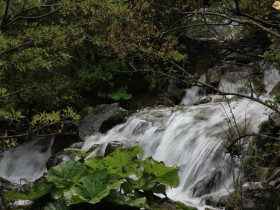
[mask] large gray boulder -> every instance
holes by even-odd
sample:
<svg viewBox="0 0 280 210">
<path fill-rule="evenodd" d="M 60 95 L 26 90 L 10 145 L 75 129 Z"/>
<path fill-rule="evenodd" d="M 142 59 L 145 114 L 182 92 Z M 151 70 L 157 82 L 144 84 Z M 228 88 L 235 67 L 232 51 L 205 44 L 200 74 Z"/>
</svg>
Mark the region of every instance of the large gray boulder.
<svg viewBox="0 0 280 210">
<path fill-rule="evenodd" d="M 277 189 L 274 187 L 269 186 L 267 183 L 259 182 L 249 182 L 243 184 L 243 201 L 242 199 L 243 205 L 243 209 L 246 210 L 278 210 L 280 205 L 280 189 Z"/>
<path fill-rule="evenodd" d="M 107 131 L 117 124 L 124 122 L 124 121 L 128 114 L 128 111 L 120 107 L 118 103 L 115 103 L 111 104 L 105 104 L 99 105 L 93 109 L 91 113 L 86 116 L 79 122 L 78 127 L 79 131 L 79 135 L 81 139 L 85 139 L 88 136 L 92 135 L 97 132 L 101 132 L 102 131 L 103 133 Z"/>
</svg>

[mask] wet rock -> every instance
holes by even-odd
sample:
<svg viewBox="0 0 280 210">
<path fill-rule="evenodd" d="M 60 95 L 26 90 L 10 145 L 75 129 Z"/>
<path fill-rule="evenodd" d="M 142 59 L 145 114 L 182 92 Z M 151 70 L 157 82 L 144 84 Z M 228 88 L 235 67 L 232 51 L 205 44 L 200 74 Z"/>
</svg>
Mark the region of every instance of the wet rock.
<svg viewBox="0 0 280 210">
<path fill-rule="evenodd" d="M 228 196 L 220 196 L 222 197 L 216 196 L 207 196 L 205 199 L 205 203 L 206 205 L 218 208 L 224 208 L 226 205 L 226 200 Z"/>
<path fill-rule="evenodd" d="M 268 94 L 271 95 L 275 95 L 280 93 L 280 80 L 272 89 L 270 93 Z"/>
<path fill-rule="evenodd" d="M 242 199 L 243 205 L 243 209 L 246 210 L 276 210 L 279 208 L 280 204 L 280 189 L 276 189 L 271 187 L 265 182 L 248 182 L 243 184 L 243 191 L 242 189 L 243 195 L 243 201 Z"/>
<path fill-rule="evenodd" d="M 213 86 L 214 87 L 218 87 L 219 84 L 223 73 L 224 73 L 224 71 L 222 67 L 215 67 L 208 69 L 206 75 L 206 83 Z"/>
<path fill-rule="evenodd" d="M 116 125 L 124 123 L 129 114 L 130 113 L 126 111 L 122 111 L 118 113 L 116 113 L 103 122 L 102 123 L 99 130 L 101 133 L 105 133 Z"/>
<path fill-rule="evenodd" d="M 184 89 L 176 88 L 175 88 L 169 92 L 168 97 L 173 103 L 174 105 L 178 105 L 182 100 L 184 97 L 186 93 Z"/>
<path fill-rule="evenodd" d="M 110 154 L 116 150 L 117 149 L 122 149 L 129 148 L 132 146 L 124 143 L 126 142 L 116 141 L 112 141 L 108 143 L 105 150 L 104 156 L 106 156 Z"/>
<path fill-rule="evenodd" d="M 273 112 L 269 114 L 269 120 L 268 118 L 269 122 L 269 125 L 275 128 L 280 128 L 280 115 L 274 112 Z"/>
<path fill-rule="evenodd" d="M 78 125 L 79 131 L 79 135 L 81 139 L 85 139 L 88 136 L 100 131 L 100 126 L 101 128 L 102 123 L 106 122 L 103 126 L 103 131 L 104 131 L 111 128 L 109 127 L 114 125 L 114 122 L 117 123 L 121 121 L 116 119 L 120 119 L 117 117 L 115 120 L 107 121 L 108 119 L 114 116 L 120 115 L 122 113 L 128 112 L 127 111 L 121 108 L 118 103 L 113 103 L 115 104 L 103 104 L 96 107 L 91 114 L 88 115 L 81 120 Z"/>
<path fill-rule="evenodd" d="M 193 104 L 196 105 L 203 104 L 207 103 L 212 102 L 212 97 L 207 97 L 203 99 L 198 101 L 195 103 Z"/>
<path fill-rule="evenodd" d="M 201 197 L 201 196 L 209 193 L 215 188 L 216 184 L 220 182 L 221 177 L 222 173 L 221 169 L 217 168 L 215 169 L 213 168 L 207 173 L 205 175 L 201 180 L 194 184 L 195 185 L 191 188 L 192 194 L 192 196 L 197 197 Z"/>
</svg>

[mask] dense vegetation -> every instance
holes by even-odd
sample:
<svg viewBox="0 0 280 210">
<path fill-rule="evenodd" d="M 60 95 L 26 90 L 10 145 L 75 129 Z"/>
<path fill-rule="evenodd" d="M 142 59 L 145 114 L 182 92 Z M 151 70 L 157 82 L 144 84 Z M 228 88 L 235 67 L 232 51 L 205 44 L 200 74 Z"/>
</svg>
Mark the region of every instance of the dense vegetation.
<svg viewBox="0 0 280 210">
<path fill-rule="evenodd" d="M 175 76 L 179 80 L 187 84 L 193 83 L 197 72 L 189 71 L 192 60 L 192 51 L 188 50 L 188 40 L 184 35 L 190 27 L 200 30 L 211 25 L 227 25 L 233 23 L 239 24 L 233 29 L 243 36 L 262 29 L 270 36 L 272 41 L 279 37 L 277 21 L 278 13 L 272 6 L 273 2 L 269 0 L 263 1 L 197 1 L 185 0 L 177 1 L 171 0 L 159 1 L 153 0 L 109 1 L 87 0 L 78 1 L 60 0 L 41 1 L 35 0 L 7 0 L 0 3 L 0 23 L 1 29 L 0 38 L 1 42 L 0 51 L 0 97 L 1 102 L 0 117 L 2 126 L 1 133 L 1 143 L 4 147 L 13 145 L 17 140 L 21 140 L 37 133 L 45 132 L 48 124 L 55 124 L 53 132 L 63 130 L 61 124 L 68 123 L 68 120 L 78 119 L 73 110 L 79 111 L 87 105 L 95 105 L 102 102 L 110 102 L 114 100 L 129 100 L 135 92 L 135 81 L 141 84 L 147 83 L 146 87 L 151 91 L 155 90 L 163 85 L 169 79 Z M 233 41 L 226 38 L 226 34 L 220 34 L 214 47 Z M 277 58 L 278 51 L 272 46 L 271 50 L 264 55 L 269 58 Z M 66 114 L 62 109 L 68 110 Z"/>
</svg>

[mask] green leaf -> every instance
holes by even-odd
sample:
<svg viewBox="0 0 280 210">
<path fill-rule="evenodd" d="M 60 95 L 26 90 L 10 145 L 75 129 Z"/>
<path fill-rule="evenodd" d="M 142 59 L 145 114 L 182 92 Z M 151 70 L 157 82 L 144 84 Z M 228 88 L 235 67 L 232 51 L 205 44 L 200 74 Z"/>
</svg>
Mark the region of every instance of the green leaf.
<svg viewBox="0 0 280 210">
<path fill-rule="evenodd" d="M 140 160 L 138 160 L 137 155 L 142 153 L 142 151 L 141 147 L 137 146 L 133 147 L 135 148 L 124 150 L 122 151 L 118 149 L 116 150 L 111 154 L 103 159 L 103 162 L 105 166 L 109 173 L 114 174 L 116 174 L 122 177 L 126 177 L 136 173 L 137 169 L 139 166 Z"/>
<path fill-rule="evenodd" d="M 98 149 L 98 145 L 97 145 L 93 147 L 88 151 L 86 152 L 79 149 L 73 148 L 67 148 L 63 150 L 67 152 L 68 152 L 82 159 L 84 159 L 90 155 L 97 147 Z"/>
<path fill-rule="evenodd" d="M 47 180 L 55 185 L 57 189 L 66 189 L 79 182 L 81 178 L 89 174 L 89 169 L 88 169 L 82 164 L 76 161 L 67 161 L 69 162 L 64 162 L 50 169 L 48 173 L 46 175 Z"/>
<path fill-rule="evenodd" d="M 105 166 L 102 159 L 100 159 L 97 157 L 93 157 L 88 159 L 83 163 L 88 166 L 94 170 L 101 170 L 105 169 Z"/>
<path fill-rule="evenodd" d="M 177 187 L 179 183 L 178 170 L 177 166 L 170 166 L 172 167 L 164 166 L 166 165 L 162 162 L 155 161 L 155 160 L 150 157 L 150 158 L 145 159 L 142 164 L 144 168 L 144 173 L 146 173 L 154 175 L 160 183 L 169 185 L 172 187 Z"/>
<path fill-rule="evenodd" d="M 122 99 L 127 100 L 131 99 L 132 98 L 132 94 L 127 93 L 127 88 L 128 87 L 125 86 L 121 87 L 115 92 L 109 94 L 108 97 L 117 101 Z"/>
<path fill-rule="evenodd" d="M 82 178 L 80 184 L 74 186 L 69 190 L 63 193 L 66 200 L 67 205 L 75 204 L 83 202 L 93 203 L 92 204 L 99 202 L 100 200 L 108 195 L 112 189 L 118 189 L 120 186 L 124 181 L 123 179 L 119 179 L 119 177 L 114 175 L 109 174 L 107 171 L 96 171 Z"/>
<path fill-rule="evenodd" d="M 185 59 L 185 56 L 177 51 L 173 51 L 171 52 L 171 56 L 176 62 L 180 62 Z"/>
</svg>

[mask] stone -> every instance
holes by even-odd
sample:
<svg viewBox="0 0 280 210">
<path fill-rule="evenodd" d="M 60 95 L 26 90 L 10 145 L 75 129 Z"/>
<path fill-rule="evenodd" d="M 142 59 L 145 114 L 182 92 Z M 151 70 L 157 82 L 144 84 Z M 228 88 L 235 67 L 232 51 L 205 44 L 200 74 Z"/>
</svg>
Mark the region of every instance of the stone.
<svg viewBox="0 0 280 210">
<path fill-rule="evenodd" d="M 269 95 L 273 95 L 280 94 L 280 80 L 272 89 L 270 93 L 269 94 Z"/>
<path fill-rule="evenodd" d="M 83 140 L 88 136 L 92 135 L 95 133 L 100 132 L 100 129 L 102 125 L 106 120 L 108 125 L 109 124 L 111 125 L 107 126 L 103 125 L 102 131 L 104 132 L 112 126 L 114 126 L 116 122 L 117 123 L 121 122 L 121 120 L 113 120 L 109 122 L 108 119 L 114 116 L 120 115 L 120 113 L 124 113 L 128 111 L 123 109 L 122 109 L 117 102 L 112 104 L 105 104 L 99 105 L 95 107 L 91 114 L 88 115 L 81 119 L 78 125 L 79 133 L 80 138 Z M 111 122 L 114 121 L 115 123 Z"/>
<path fill-rule="evenodd" d="M 112 141 L 108 143 L 105 150 L 104 155 L 105 156 L 107 156 L 113 152 L 117 149 L 121 149 L 121 150 L 126 148 L 130 148 L 132 146 L 124 143 L 126 142 L 116 141 Z"/>
<path fill-rule="evenodd" d="M 276 189 L 274 188 L 270 185 L 265 182 L 251 182 L 249 183 L 245 183 L 244 182 L 242 191 L 243 195 L 242 206 L 243 204 L 243 210 L 278 210 L 280 206 L 280 189 Z"/>
<path fill-rule="evenodd" d="M 203 104 L 207 103 L 212 102 L 212 97 L 208 96 L 210 97 L 207 97 L 198 101 L 195 103 L 193 104 L 196 105 Z"/>
<path fill-rule="evenodd" d="M 274 112 L 273 112 L 269 114 L 269 118 L 268 120 L 269 126 L 273 127 L 275 129 L 279 129 L 280 127 L 280 115 L 278 113 Z"/>
<path fill-rule="evenodd" d="M 220 182 L 222 172 L 220 168 L 213 168 L 207 172 L 204 177 L 199 180 L 199 181 L 195 183 L 193 187 L 191 188 L 192 196 L 196 197 L 200 197 L 203 195 L 210 193 L 213 188 L 214 188 L 216 184 Z"/>
<path fill-rule="evenodd" d="M 177 105 L 181 102 L 184 97 L 186 93 L 184 89 L 176 88 L 173 89 L 169 92 L 168 97 L 173 103 L 173 104 Z"/>
<path fill-rule="evenodd" d="M 206 83 L 213 86 L 214 87 L 218 87 L 219 84 L 223 73 L 224 71 L 225 70 L 221 67 L 217 67 L 219 66 L 215 67 L 214 67 L 207 70 L 206 77 Z"/>
</svg>

